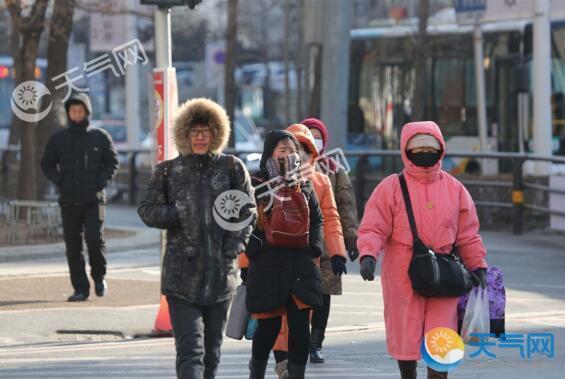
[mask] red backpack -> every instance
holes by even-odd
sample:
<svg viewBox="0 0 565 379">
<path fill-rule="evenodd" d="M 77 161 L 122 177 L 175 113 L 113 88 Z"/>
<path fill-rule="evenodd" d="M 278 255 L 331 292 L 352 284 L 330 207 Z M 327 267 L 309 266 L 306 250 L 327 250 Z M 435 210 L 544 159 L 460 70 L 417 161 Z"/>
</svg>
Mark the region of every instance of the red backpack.
<svg viewBox="0 0 565 379">
<path fill-rule="evenodd" d="M 304 248 L 309 246 L 309 238 L 310 220 L 308 203 L 305 194 L 301 192 L 299 187 L 293 188 L 285 187 L 276 191 L 276 195 L 274 195 L 273 204 L 266 216 L 264 229 L 268 245 L 275 247 Z"/>
</svg>

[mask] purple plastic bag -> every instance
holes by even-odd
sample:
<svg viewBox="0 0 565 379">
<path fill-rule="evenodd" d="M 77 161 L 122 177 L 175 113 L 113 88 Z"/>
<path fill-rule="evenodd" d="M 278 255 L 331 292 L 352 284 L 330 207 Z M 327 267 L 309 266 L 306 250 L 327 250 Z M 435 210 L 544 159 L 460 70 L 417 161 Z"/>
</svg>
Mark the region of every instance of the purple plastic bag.
<svg viewBox="0 0 565 379">
<path fill-rule="evenodd" d="M 489 267 L 487 270 L 487 286 L 489 294 L 489 302 L 490 324 L 491 324 L 490 331 L 498 337 L 505 332 L 505 315 L 506 297 L 502 271 L 497 267 Z M 459 298 L 458 307 L 459 331 L 460 332 L 462 321 L 464 316 L 469 294 L 467 294 Z"/>
</svg>

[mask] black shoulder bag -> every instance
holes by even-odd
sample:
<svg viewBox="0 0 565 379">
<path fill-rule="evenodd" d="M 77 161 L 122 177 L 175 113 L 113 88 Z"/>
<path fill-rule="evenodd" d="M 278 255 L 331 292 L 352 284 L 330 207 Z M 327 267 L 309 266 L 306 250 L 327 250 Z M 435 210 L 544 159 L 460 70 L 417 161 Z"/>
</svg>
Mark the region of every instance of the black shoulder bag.
<svg viewBox="0 0 565 379">
<path fill-rule="evenodd" d="M 473 287 L 470 273 L 457 255 L 457 249 L 454 242 L 452 251 L 448 254 L 442 254 L 436 253 L 422 242 L 418 236 L 413 211 L 405 178 L 403 173 L 400 173 L 399 178 L 408 217 L 413 238 L 413 256 L 409 268 L 409 276 L 411 280 L 414 291 L 424 297 L 459 297 L 469 292 Z"/>
</svg>

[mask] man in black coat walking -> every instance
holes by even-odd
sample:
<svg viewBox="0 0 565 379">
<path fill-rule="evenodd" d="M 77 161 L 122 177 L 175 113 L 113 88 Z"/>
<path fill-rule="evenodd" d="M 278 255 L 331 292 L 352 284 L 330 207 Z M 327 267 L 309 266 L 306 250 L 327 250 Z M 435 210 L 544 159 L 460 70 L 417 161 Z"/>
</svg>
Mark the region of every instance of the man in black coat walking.
<svg viewBox="0 0 565 379">
<path fill-rule="evenodd" d="M 88 300 L 90 290 L 90 284 L 86 274 L 84 257 L 82 252 L 83 234 L 87 246 L 92 278 L 95 284 L 95 292 L 97 296 L 104 296 L 108 288 L 104 279 L 106 274 L 105 243 L 103 236 L 103 229 L 106 197 L 105 188 L 116 173 L 118 168 L 117 154 L 110 136 L 105 130 L 89 127 L 92 109 L 89 97 L 83 93 L 77 93 L 69 98 L 65 104 L 68 120 L 68 127 L 54 134 L 48 141 L 41 164 L 42 169 L 47 178 L 58 187 L 67 257 L 74 294 L 67 299 L 72 302 Z"/>
</svg>

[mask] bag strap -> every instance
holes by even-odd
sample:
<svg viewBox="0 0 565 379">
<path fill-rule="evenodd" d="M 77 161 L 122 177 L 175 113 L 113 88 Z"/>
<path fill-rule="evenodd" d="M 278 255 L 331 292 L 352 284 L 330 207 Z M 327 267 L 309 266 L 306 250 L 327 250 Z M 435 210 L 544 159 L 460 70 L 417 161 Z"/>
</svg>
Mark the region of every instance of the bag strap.
<svg viewBox="0 0 565 379">
<path fill-rule="evenodd" d="M 419 240 L 412 207 L 408 189 L 406 181 L 403 173 L 401 173 L 398 175 L 401 187 L 405 205 L 406 210 L 410 226 L 414 241 Z"/>
<path fill-rule="evenodd" d="M 173 161 L 172 160 L 168 160 L 164 162 L 164 167 L 162 179 L 162 188 L 165 200 L 166 203 L 169 204 L 169 177 L 172 170 Z"/>
</svg>

